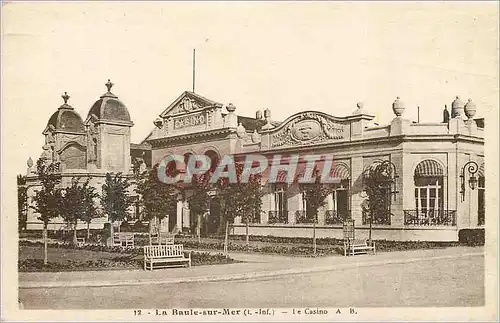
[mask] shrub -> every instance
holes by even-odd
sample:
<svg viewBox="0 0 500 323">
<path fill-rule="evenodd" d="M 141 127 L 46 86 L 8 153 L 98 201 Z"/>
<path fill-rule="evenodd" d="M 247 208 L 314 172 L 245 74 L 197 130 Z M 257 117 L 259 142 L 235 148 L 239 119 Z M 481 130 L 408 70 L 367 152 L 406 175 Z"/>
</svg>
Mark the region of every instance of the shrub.
<svg viewBox="0 0 500 323">
<path fill-rule="evenodd" d="M 459 242 L 466 245 L 471 246 L 479 246 L 484 245 L 485 241 L 485 232 L 484 228 L 478 228 L 476 229 L 463 229 L 459 230 Z"/>
<path fill-rule="evenodd" d="M 123 232 L 130 232 L 132 231 L 132 227 L 129 223 L 128 221 L 123 221 L 120 226 L 120 231 Z"/>
<path fill-rule="evenodd" d="M 139 220 L 140 221 L 136 221 L 132 227 L 133 232 L 137 232 L 148 233 L 149 231 L 149 227 L 148 225 L 143 223 Z"/>
<path fill-rule="evenodd" d="M 105 223 L 103 228 L 101 232 L 101 241 L 102 243 L 106 243 L 107 240 L 110 236 L 110 223 Z"/>
</svg>

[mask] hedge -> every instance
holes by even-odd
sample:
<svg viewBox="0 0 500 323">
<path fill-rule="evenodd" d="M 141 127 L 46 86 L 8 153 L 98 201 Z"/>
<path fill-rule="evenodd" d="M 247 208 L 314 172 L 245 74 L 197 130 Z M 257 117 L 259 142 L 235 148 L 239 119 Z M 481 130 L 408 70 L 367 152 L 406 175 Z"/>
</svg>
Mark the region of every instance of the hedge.
<svg viewBox="0 0 500 323">
<path fill-rule="evenodd" d="M 485 232 L 484 228 L 477 228 L 473 229 L 463 229 L 459 230 L 459 242 L 466 245 L 471 246 L 481 246 L 485 244 Z"/>
<path fill-rule="evenodd" d="M 84 261 L 75 261 L 69 259 L 63 262 L 50 262 L 46 265 L 43 264 L 43 259 L 28 259 L 18 262 L 18 268 L 19 272 L 32 272 L 47 271 L 51 272 L 68 271 L 104 270 L 115 269 L 139 269 L 143 268 L 143 259 L 134 259 L 135 255 L 130 255 L 128 256 L 119 256 L 112 259 L 100 259 Z M 237 261 L 221 253 L 215 254 L 211 254 L 207 252 L 192 252 L 191 256 L 192 262 L 192 266 L 210 265 L 225 264 L 237 262 Z"/>
</svg>

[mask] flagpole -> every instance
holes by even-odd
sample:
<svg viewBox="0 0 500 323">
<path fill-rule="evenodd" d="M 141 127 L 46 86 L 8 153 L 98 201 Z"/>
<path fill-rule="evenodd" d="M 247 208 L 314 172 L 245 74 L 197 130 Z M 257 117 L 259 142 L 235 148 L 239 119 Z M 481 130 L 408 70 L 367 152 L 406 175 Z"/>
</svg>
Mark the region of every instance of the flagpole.
<svg viewBox="0 0 500 323">
<path fill-rule="evenodd" d="M 193 49 L 193 75 L 192 82 L 193 80 L 192 89 L 193 94 L 195 91 L 195 49 Z"/>
</svg>

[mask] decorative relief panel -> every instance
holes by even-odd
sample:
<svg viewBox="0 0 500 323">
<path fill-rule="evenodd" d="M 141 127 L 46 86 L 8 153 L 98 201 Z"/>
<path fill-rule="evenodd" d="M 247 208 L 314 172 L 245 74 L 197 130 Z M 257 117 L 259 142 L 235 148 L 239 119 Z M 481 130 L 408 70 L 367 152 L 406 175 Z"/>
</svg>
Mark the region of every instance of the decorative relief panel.
<svg viewBox="0 0 500 323">
<path fill-rule="evenodd" d="M 176 114 L 187 113 L 197 110 L 206 106 L 201 102 L 197 100 L 190 98 L 186 96 L 187 97 L 184 97 L 182 101 L 169 112 L 169 114 L 174 115 Z"/>
<path fill-rule="evenodd" d="M 278 147 L 286 145 L 307 145 L 329 140 L 343 140 L 347 131 L 346 125 L 329 119 L 319 114 L 312 112 L 306 112 L 296 116 L 277 132 L 271 135 L 272 147 Z"/>
</svg>

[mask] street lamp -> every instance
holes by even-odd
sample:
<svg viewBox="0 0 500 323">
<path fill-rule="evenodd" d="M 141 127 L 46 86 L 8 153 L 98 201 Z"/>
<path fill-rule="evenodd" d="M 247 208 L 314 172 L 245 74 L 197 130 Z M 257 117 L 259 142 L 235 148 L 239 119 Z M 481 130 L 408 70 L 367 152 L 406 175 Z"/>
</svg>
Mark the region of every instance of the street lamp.
<svg viewBox="0 0 500 323">
<path fill-rule="evenodd" d="M 469 186 L 473 191 L 477 187 L 478 179 L 475 175 L 478 170 L 478 165 L 477 163 L 473 161 L 469 161 L 463 166 L 462 170 L 462 174 L 460 175 L 461 179 L 461 190 L 460 192 L 462 196 L 462 201 L 464 201 L 465 197 L 465 190 L 466 172 L 465 174 L 466 168 L 469 175 L 469 179 L 468 182 Z"/>
</svg>

